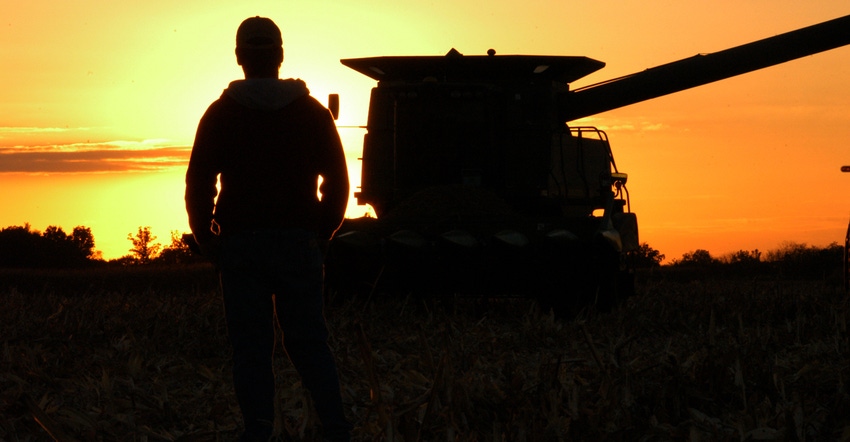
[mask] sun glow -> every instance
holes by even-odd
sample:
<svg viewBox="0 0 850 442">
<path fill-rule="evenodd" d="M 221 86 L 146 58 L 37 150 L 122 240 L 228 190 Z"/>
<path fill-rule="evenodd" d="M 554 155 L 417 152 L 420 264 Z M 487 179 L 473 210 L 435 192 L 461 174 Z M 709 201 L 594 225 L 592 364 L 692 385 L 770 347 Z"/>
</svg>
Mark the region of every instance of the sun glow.
<svg viewBox="0 0 850 442">
<path fill-rule="evenodd" d="M 242 77 L 233 53 L 235 28 L 246 16 L 263 15 L 276 19 L 284 34 L 285 60 L 281 76 L 305 79 L 312 95 L 324 103 L 331 92 L 341 94 L 339 129 L 346 153 L 354 193 L 360 181 L 359 161 L 370 91 L 376 82 L 339 64 L 339 59 L 387 55 L 443 55 L 452 48 L 469 55 L 484 55 L 491 47 L 501 54 L 584 55 L 607 62 L 607 67 L 572 85 L 573 89 L 700 53 L 716 51 L 848 14 L 845 1 L 825 0 L 814 7 L 789 0 L 777 0 L 767 10 L 761 5 L 723 0 L 709 4 L 653 1 L 631 4 L 588 3 L 581 8 L 539 0 L 526 1 L 520 9 L 515 2 L 495 1 L 482 10 L 479 2 L 442 0 L 419 4 L 384 1 L 284 3 L 269 0 L 213 5 L 195 0 L 180 2 L 157 0 L 138 5 L 97 0 L 83 3 L 35 0 L 7 6 L 0 32 L 0 56 L 5 62 L 0 74 L 0 181 L 3 191 L 0 227 L 29 223 L 35 228 L 89 226 L 106 259 L 127 254 L 126 234 L 146 225 L 165 243 L 171 230 L 188 231 L 183 204 L 183 176 L 198 119 L 229 82 Z M 838 167 L 848 162 L 845 148 L 850 137 L 849 48 L 842 48 L 677 94 L 593 116 L 585 121 L 607 128 L 619 168 L 629 174 L 629 189 L 641 228 L 641 238 L 672 259 L 698 247 L 719 254 L 738 249 L 768 249 L 786 240 L 822 245 L 843 239 L 848 209 L 836 198 L 849 183 Z M 347 214 L 356 217 L 371 212 L 351 199 Z"/>
</svg>

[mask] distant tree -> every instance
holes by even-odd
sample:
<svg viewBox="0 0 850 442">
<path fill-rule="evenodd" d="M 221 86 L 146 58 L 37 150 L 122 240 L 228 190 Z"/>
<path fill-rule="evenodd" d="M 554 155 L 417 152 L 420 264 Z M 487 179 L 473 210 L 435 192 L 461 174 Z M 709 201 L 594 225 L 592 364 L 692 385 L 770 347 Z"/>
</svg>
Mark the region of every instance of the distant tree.
<svg viewBox="0 0 850 442">
<path fill-rule="evenodd" d="M 182 240 L 182 235 L 176 229 L 171 232 L 171 243 L 162 250 L 156 260 L 157 263 L 168 264 L 182 264 L 203 261 L 198 257 L 193 255 L 188 246 Z"/>
<path fill-rule="evenodd" d="M 751 251 L 741 250 L 732 253 L 727 256 L 724 260 L 726 263 L 734 265 L 747 265 L 756 264 L 761 262 L 761 257 L 762 253 L 757 249 Z"/>
<path fill-rule="evenodd" d="M 128 234 L 128 238 L 134 246 L 129 250 L 135 258 L 137 263 L 144 264 L 150 263 L 155 258 L 156 258 L 162 246 L 158 243 L 153 242 L 158 238 L 152 235 L 149 226 L 143 227 L 140 226 L 135 236 L 131 233 Z"/>
<path fill-rule="evenodd" d="M 37 231 L 32 231 L 28 223 L 23 226 L 10 226 L 0 230 L 0 267 L 30 267 L 35 266 L 40 262 L 39 258 L 40 242 L 43 239 Z"/>
<path fill-rule="evenodd" d="M 117 265 L 122 266 L 126 266 L 135 265 L 139 263 L 138 258 L 133 255 L 125 255 L 121 257 L 109 260 L 108 263 Z"/>
<path fill-rule="evenodd" d="M 45 240 L 41 245 L 40 253 L 42 262 L 48 267 L 61 267 L 72 266 L 82 261 L 85 257 L 81 255 L 70 240 L 68 236 L 61 227 L 51 225 L 47 227 L 41 235 Z"/>
<path fill-rule="evenodd" d="M 786 241 L 781 243 L 777 249 L 768 251 L 766 257 L 769 262 L 801 262 L 806 260 L 806 256 L 811 254 L 814 248 L 809 247 L 806 243 L 799 243 L 791 241 Z"/>
<path fill-rule="evenodd" d="M 767 252 L 767 260 L 784 275 L 803 278 L 822 278 L 831 274 L 840 273 L 843 262 L 843 246 L 834 242 L 823 248 L 809 246 L 805 243 L 799 243 L 788 241 L 780 244 L 779 248 Z"/>
<path fill-rule="evenodd" d="M 640 244 L 639 249 L 630 253 L 629 258 L 634 268 L 650 268 L 659 267 L 661 262 L 664 260 L 665 256 L 657 250 L 652 248 L 649 244 L 644 242 Z"/>
<path fill-rule="evenodd" d="M 75 267 L 87 264 L 92 253 L 91 249 L 85 251 L 79 248 L 75 242 L 73 236 L 68 236 L 61 227 L 49 225 L 43 233 L 31 229 L 29 223 L 23 226 L 11 226 L 0 230 L 0 266 L 7 267 L 50 268 Z M 86 230 L 91 231 L 80 225 L 79 229 Z M 91 243 L 93 248 L 93 237 Z"/>
<path fill-rule="evenodd" d="M 67 240 L 67 235 L 61 227 L 54 226 L 50 225 L 52 226 L 48 226 L 42 234 L 43 237 L 55 243 L 61 243 Z"/>
<path fill-rule="evenodd" d="M 94 237 L 90 228 L 83 226 L 76 226 L 69 237 L 70 241 L 81 254 L 88 259 L 94 258 L 96 253 L 94 249 L 95 245 Z"/>
<path fill-rule="evenodd" d="M 673 260 L 673 265 L 686 266 L 697 266 L 704 267 L 712 265 L 720 261 L 711 256 L 711 254 L 706 250 L 702 249 L 698 249 L 694 251 L 685 253 L 680 260 Z"/>
</svg>

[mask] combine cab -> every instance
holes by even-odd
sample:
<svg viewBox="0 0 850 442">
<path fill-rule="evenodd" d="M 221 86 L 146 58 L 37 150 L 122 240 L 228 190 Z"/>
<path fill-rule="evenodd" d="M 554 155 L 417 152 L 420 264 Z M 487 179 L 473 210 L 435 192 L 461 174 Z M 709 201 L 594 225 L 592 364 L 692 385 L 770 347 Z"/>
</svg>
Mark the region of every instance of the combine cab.
<svg viewBox="0 0 850 442">
<path fill-rule="evenodd" d="M 606 133 L 593 127 L 569 127 L 570 121 L 783 62 L 850 43 L 850 16 L 712 54 L 700 55 L 578 90 L 570 90 L 569 84 L 603 67 L 605 63 L 585 57 L 498 55 L 491 49 L 487 55 L 466 56 L 453 49 L 444 56 L 412 56 L 345 59 L 341 63 L 379 82 L 372 92 L 362 156 L 362 179 L 357 202 L 372 207 L 377 216 L 346 220 L 330 247 L 327 263 L 328 283 L 334 288 L 434 293 L 460 293 L 489 296 L 530 296 L 561 312 L 590 305 L 605 310 L 633 291 L 633 280 L 626 256 L 639 248 L 637 218 L 630 208 L 626 174 L 618 170 Z"/>
</svg>

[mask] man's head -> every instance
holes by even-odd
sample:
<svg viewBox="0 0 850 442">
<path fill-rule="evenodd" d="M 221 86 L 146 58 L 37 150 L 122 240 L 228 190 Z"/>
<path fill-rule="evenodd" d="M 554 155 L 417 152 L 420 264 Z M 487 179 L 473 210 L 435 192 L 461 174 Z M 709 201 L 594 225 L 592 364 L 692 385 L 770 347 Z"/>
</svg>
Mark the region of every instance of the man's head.
<svg viewBox="0 0 850 442">
<path fill-rule="evenodd" d="M 274 22 L 268 18 L 256 16 L 244 20 L 238 28 L 236 36 L 236 51 L 237 62 L 242 68 L 246 78 L 263 78 L 268 77 L 277 78 L 283 58 L 282 39 L 280 30 Z"/>
</svg>

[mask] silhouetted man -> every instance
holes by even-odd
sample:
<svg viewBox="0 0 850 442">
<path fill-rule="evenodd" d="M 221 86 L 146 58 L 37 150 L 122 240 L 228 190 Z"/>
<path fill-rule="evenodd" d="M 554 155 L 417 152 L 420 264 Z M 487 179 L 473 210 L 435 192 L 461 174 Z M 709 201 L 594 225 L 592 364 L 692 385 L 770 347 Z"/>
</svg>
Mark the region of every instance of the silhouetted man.
<svg viewBox="0 0 850 442">
<path fill-rule="evenodd" d="M 234 386 L 246 428 L 241 440 L 267 440 L 273 431 L 275 387 L 272 364 L 275 314 L 283 333 L 284 348 L 312 397 L 327 441 L 348 441 L 351 427 L 344 416 L 336 364 L 327 343 L 328 332 L 323 314 L 323 259 L 319 243 L 330 239 L 343 220 L 349 192 L 348 174 L 340 140 L 330 112 L 310 96 L 303 80 L 278 79 L 283 57 L 281 30 L 269 18 L 255 17 L 244 20 L 236 32 L 236 57 L 246 79 L 232 82 L 219 99 L 212 103 L 199 123 L 186 177 L 186 203 L 190 226 L 202 253 L 218 264 L 233 358 Z M 220 174 L 220 193 L 215 187 Z"/>
</svg>

